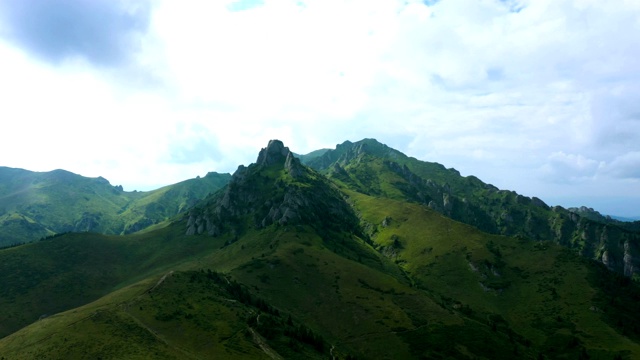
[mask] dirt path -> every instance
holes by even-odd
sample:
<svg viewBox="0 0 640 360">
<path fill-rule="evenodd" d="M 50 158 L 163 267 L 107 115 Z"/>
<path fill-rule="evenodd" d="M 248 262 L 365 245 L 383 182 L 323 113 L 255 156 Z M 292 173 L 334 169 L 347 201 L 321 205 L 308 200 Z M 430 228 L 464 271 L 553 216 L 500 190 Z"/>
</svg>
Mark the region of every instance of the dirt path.
<svg viewBox="0 0 640 360">
<path fill-rule="evenodd" d="M 151 292 L 155 289 L 160 285 L 162 284 L 162 283 L 166 278 L 168 276 L 173 274 L 173 271 L 170 271 L 170 272 L 162 276 L 156 284 L 150 289 L 146 292 Z"/>
<path fill-rule="evenodd" d="M 155 338 L 160 342 L 164 344 L 168 347 L 182 354 L 189 359 L 198 359 L 197 357 L 185 350 L 179 347 L 173 345 L 166 340 L 158 333 L 132 314 L 127 311 L 123 312 L 128 315 L 136 324 L 147 331 Z M 160 284 L 158 283 L 156 286 Z"/>
<path fill-rule="evenodd" d="M 254 341 L 261 349 L 264 353 L 272 359 L 278 360 L 285 359 L 281 356 L 267 344 L 264 340 L 253 328 L 250 327 L 248 328 L 252 335 L 252 337 Z"/>
</svg>

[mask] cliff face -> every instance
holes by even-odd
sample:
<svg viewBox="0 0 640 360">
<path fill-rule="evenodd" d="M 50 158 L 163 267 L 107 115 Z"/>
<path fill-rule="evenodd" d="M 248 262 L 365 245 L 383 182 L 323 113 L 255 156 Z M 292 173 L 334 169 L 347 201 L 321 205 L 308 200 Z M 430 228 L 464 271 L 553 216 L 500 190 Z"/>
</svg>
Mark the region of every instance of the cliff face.
<svg viewBox="0 0 640 360">
<path fill-rule="evenodd" d="M 538 241 L 552 241 L 573 249 L 584 257 L 600 261 L 611 270 L 631 277 L 640 275 L 640 268 L 638 264 L 640 237 L 639 233 L 625 229 L 615 224 L 609 224 L 590 219 L 558 206 L 551 208 L 538 198 L 529 198 L 510 191 L 499 190 L 487 184 L 473 191 L 481 195 L 475 198 L 457 194 L 448 185 L 441 185 L 413 174 L 409 169 L 388 161 L 389 168 L 405 179 L 410 186 L 405 192 L 408 196 L 453 219 L 475 226 L 484 231 L 511 236 L 521 236 Z"/>
</svg>

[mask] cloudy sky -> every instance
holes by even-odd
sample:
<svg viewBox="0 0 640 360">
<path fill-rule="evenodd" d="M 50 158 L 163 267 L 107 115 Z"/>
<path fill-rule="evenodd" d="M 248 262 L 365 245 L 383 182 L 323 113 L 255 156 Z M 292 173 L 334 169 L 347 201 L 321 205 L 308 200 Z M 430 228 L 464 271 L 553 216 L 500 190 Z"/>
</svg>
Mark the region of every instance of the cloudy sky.
<svg viewBox="0 0 640 360">
<path fill-rule="evenodd" d="M 233 172 L 239 164 L 250 164 L 270 139 L 278 138 L 298 154 L 370 136 L 417 159 L 441 163 L 505 189 L 541 198 L 551 205 L 587 205 L 606 214 L 640 216 L 640 0 L 442 0 L 438 1 L 230 0 L 225 1 L 1 0 L 0 7 L 0 165 L 42 171 L 62 168 L 88 177 L 102 176 L 128 190 L 148 190 L 214 171 Z"/>
</svg>

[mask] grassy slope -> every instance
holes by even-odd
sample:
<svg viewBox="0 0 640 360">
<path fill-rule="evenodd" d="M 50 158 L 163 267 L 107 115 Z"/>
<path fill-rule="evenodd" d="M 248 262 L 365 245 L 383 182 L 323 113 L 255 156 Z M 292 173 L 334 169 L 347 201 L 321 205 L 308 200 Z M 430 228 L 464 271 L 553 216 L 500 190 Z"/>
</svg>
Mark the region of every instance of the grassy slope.
<svg viewBox="0 0 640 360">
<path fill-rule="evenodd" d="M 155 276 L 124 288 L 88 305 L 43 319 L 1 341 L 0 350 L 12 359 L 54 358 L 77 359 L 93 358 L 110 359 L 186 359 L 216 358 L 235 359 L 267 358 L 263 351 L 255 345 L 244 319 L 256 313 L 256 309 L 235 300 L 219 286 L 206 281 L 200 273 L 167 273 L 162 276 Z"/>
<path fill-rule="evenodd" d="M 311 166 L 322 171 L 335 181 L 339 182 L 352 189 L 366 194 L 411 202 L 426 204 L 451 218 L 474 226 L 486 232 L 505 235 L 522 236 L 537 240 L 551 240 L 572 249 L 586 258 L 601 260 L 607 255 L 610 270 L 620 273 L 624 273 L 633 278 L 638 278 L 636 260 L 640 243 L 640 234 L 634 231 L 633 225 L 620 226 L 624 223 L 601 223 L 577 215 L 559 207 L 549 208 L 540 199 L 524 197 L 512 191 L 500 190 L 472 176 L 463 177 L 454 169 L 447 169 L 440 164 L 420 161 L 409 157 L 372 139 L 366 139 L 355 143 L 345 143 L 319 157 L 309 160 Z M 631 258 L 631 265 L 624 264 Z"/>
<path fill-rule="evenodd" d="M 293 154 L 298 158 L 304 163 L 305 163 L 310 160 L 318 157 L 321 156 L 328 151 L 330 151 L 330 149 L 319 149 L 306 154 Z"/>
<path fill-rule="evenodd" d="M 0 245 L 32 241 L 52 233 L 70 231 L 103 230 L 118 231 L 117 226 L 107 214 L 115 214 L 127 203 L 142 196 L 142 193 L 129 193 L 119 191 L 102 178 L 87 178 L 62 170 L 40 173 L 18 169 L 0 168 L 0 205 L 0 220 L 2 225 L 13 225 L 10 231 L 4 226 L 0 227 Z M 15 215 L 29 220 L 30 224 L 14 221 Z"/>
<path fill-rule="evenodd" d="M 140 283 L 111 294 L 93 304 L 39 321 L 0 341 L 0 353 L 18 356 L 28 349 L 32 355 L 45 354 L 53 358 L 81 358 L 101 356 L 108 358 L 205 358 L 217 350 L 229 356 L 263 356 L 270 350 L 286 357 L 340 356 L 355 355 L 365 358 L 536 358 L 542 354 L 555 358 L 577 358 L 586 354 L 593 358 L 640 357 L 636 330 L 616 324 L 623 318 L 637 324 L 634 299 L 640 299 L 635 283 L 619 287 L 610 274 L 556 245 L 486 234 L 419 205 L 342 189 L 358 212 L 369 238 L 362 239 L 349 232 L 324 232 L 319 237 L 317 227 L 298 225 L 270 226 L 258 231 L 247 226 L 244 231 L 215 238 L 203 236 L 184 236 L 185 226 L 178 224 L 132 237 L 99 237 L 88 247 L 79 247 L 82 235 L 70 235 L 37 244 L 0 251 L 12 266 L 1 273 L 19 272 L 0 281 L 9 285 L 4 292 L 19 295 L 5 303 L 18 316 L 23 303 L 54 293 L 52 300 L 68 309 L 75 294 L 85 288 L 72 281 L 80 269 L 96 268 L 81 284 L 98 286 L 81 303 L 141 279 Z M 237 281 L 254 299 L 261 298 L 268 306 L 260 309 L 225 290 L 225 282 L 213 284 L 185 270 L 212 269 L 227 274 L 227 284 Z M 390 178 L 360 176 L 342 183 L 352 188 L 370 188 L 372 193 L 393 197 L 395 174 L 383 173 Z M 285 335 L 287 316 L 324 338 L 325 346 L 315 350 Z M 269 191 L 269 180 L 282 187 L 285 173 L 271 166 L 261 178 L 260 195 Z M 25 260 L 39 271 L 21 275 L 18 263 Z M 48 255 L 60 252 L 49 268 L 36 268 Z M 171 270 L 175 271 L 154 292 L 144 292 Z M 58 275 L 28 283 L 49 270 Z M 361 168 L 365 175 L 383 164 L 371 163 L 369 169 Z M 64 262 L 77 268 L 56 270 Z M 138 353 L 142 343 L 152 352 Z M 258 343 L 266 343 L 271 350 L 258 349 Z M 115 254 L 101 262 L 101 255 Z M 35 316 L 41 308 L 30 311 Z"/>
<path fill-rule="evenodd" d="M 0 246 L 32 241 L 57 233 L 73 231 L 77 232 L 86 231 L 114 234 L 135 232 L 155 223 L 161 222 L 192 206 L 197 200 L 223 187 L 230 178 L 230 174 L 219 174 L 211 173 L 202 178 L 189 180 L 149 192 L 127 192 L 110 185 L 108 181 L 102 178 L 87 178 L 62 170 L 57 170 L 43 173 L 0 167 Z"/>
<path fill-rule="evenodd" d="M 445 307 L 468 313 L 470 318 L 492 326 L 498 318 L 497 330 L 515 338 L 522 337 L 528 339 L 542 353 L 555 357 L 579 352 L 583 346 L 593 355 L 633 354 L 633 358 L 640 356 L 640 347 L 637 342 L 621 335 L 620 330 L 607 324 L 617 309 L 607 309 L 599 299 L 602 293 L 593 280 L 594 276 L 610 279 L 614 275 L 600 269 L 595 264 L 580 258 L 558 245 L 520 240 L 506 237 L 483 234 L 472 227 L 453 222 L 437 213 L 412 204 L 351 193 L 357 208 L 361 209 L 363 219 L 371 225 L 375 243 L 408 272 L 419 287 L 440 298 Z"/>
<path fill-rule="evenodd" d="M 202 178 L 190 179 L 182 182 L 164 187 L 150 192 L 143 197 L 134 201 L 127 205 L 125 210 L 121 213 L 120 217 L 125 224 L 123 232 L 125 233 L 137 232 L 149 226 L 169 219 L 178 214 L 187 210 L 196 204 L 199 200 L 220 189 L 226 185 L 232 176 L 225 174 L 210 173 Z"/>
<path fill-rule="evenodd" d="M 0 336 L 4 336 L 44 316 L 84 304 L 106 294 L 123 285 L 152 274 L 158 273 L 206 250 L 216 246 L 215 242 L 183 237 L 184 229 L 179 227 L 168 227 L 155 232 L 124 237 L 93 234 L 69 234 L 38 242 L 12 248 L 0 250 L 0 299 Z"/>
<path fill-rule="evenodd" d="M 335 244 L 333 251 L 307 229 L 279 229 L 272 227 L 262 232 L 251 232 L 236 242 L 207 256 L 188 262 L 187 267 L 217 267 L 230 273 L 233 278 L 245 284 L 254 294 L 324 337 L 328 343 L 323 351 L 326 355 L 333 345 L 335 354 L 359 354 L 370 357 L 382 354 L 385 358 L 411 357 L 410 349 L 394 331 L 410 331 L 429 318 L 453 324 L 461 321 L 410 287 L 398 269 L 387 274 L 372 269 L 384 269 L 392 266 L 369 248 L 359 241 L 354 248 Z M 126 347 L 128 341 L 146 344 L 152 349 L 146 356 L 175 356 L 175 348 L 194 357 L 212 355 L 213 349 L 225 346 L 224 341 L 237 335 L 238 351 L 249 354 L 246 341 L 238 332 L 246 327 L 247 314 L 256 309 L 236 308 L 221 301 L 213 301 L 204 289 L 190 290 L 183 272 L 170 276 L 159 288 L 163 293 L 140 294 L 158 280 L 159 274 L 154 277 L 110 295 L 93 304 L 44 319 L 0 341 L 0 350 L 4 355 L 29 354 L 27 358 L 45 353 L 54 358 L 79 358 L 99 355 L 108 358 L 129 355 L 111 350 Z M 301 345 L 292 351 L 289 343 L 270 339 L 269 344 L 281 354 L 291 357 L 308 358 L 310 351 Z M 143 329 L 152 329 L 151 334 L 174 345 L 164 348 Z M 215 320 L 220 323 L 212 329 L 203 323 Z M 362 263 L 347 258 L 360 254 Z M 132 346 L 133 355 L 138 351 L 138 346 Z M 166 283 L 174 285 L 174 289 L 164 287 Z M 205 237 L 191 237 L 200 240 L 211 240 Z M 223 333 L 215 340 L 216 331 Z M 131 332 L 130 336 L 116 335 Z M 211 343 L 203 342 L 206 336 Z"/>
<path fill-rule="evenodd" d="M 577 358 L 584 350 L 593 357 L 610 358 L 618 354 L 631 359 L 640 355 L 638 344 L 622 336 L 605 322 L 606 313 L 590 308 L 601 305 L 593 300 L 598 291 L 589 280 L 590 268 L 584 261 L 552 244 L 524 242 L 510 238 L 488 235 L 416 205 L 349 192 L 351 199 L 370 228 L 377 251 L 364 241 L 354 238 L 321 239 L 309 228 L 301 226 L 280 227 L 272 226 L 261 231 L 249 231 L 237 241 L 225 246 L 230 236 L 215 238 L 191 236 L 179 240 L 211 245 L 178 266 L 151 254 L 170 249 L 159 244 L 147 253 L 135 255 L 140 258 L 152 258 L 146 268 L 155 275 L 107 296 L 95 303 L 44 319 L 0 341 L 0 353 L 14 355 L 29 349 L 31 355 L 46 354 L 53 358 L 81 358 L 101 355 L 105 358 L 206 358 L 215 351 L 223 352 L 229 357 L 260 357 L 265 355 L 247 331 L 251 325 L 247 318 L 260 313 L 256 308 L 223 299 L 227 296 L 210 285 L 191 284 L 190 275 L 179 270 L 208 268 L 224 272 L 281 313 L 280 323 L 287 315 L 323 337 L 327 344 L 324 353 L 333 348 L 334 354 L 353 355 L 369 358 L 461 357 L 482 354 L 488 358 L 505 357 L 535 358 L 541 353 L 554 357 Z M 276 352 L 295 358 L 312 356 L 315 352 L 304 346 L 291 350 L 290 342 L 277 338 L 263 340 Z M 144 292 L 171 270 L 176 270 L 150 295 Z M 3 251 L 42 246 L 38 243 Z M 397 245 L 396 254 L 384 248 Z M 262 311 L 263 321 L 270 316 Z M 128 281 L 113 283 L 112 288 Z"/>
</svg>

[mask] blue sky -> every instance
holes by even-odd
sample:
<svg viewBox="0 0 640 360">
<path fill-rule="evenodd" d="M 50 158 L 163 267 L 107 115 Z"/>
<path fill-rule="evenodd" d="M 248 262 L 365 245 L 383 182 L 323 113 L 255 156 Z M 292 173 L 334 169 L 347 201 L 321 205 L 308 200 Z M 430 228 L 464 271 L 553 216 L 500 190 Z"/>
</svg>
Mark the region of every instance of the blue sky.
<svg viewBox="0 0 640 360">
<path fill-rule="evenodd" d="M 233 172 L 238 165 L 251 163 L 269 139 L 278 138 L 298 154 L 369 136 L 419 159 L 438 162 L 502 188 L 541 198 L 551 205 L 590 206 L 607 214 L 639 216 L 640 208 L 640 2 L 632 0 L 566 0 L 316 1 L 263 0 L 217 1 L 5 0 L 0 5 L 0 117 L 4 128 L 0 136 L 1 165 L 44 171 L 61 168 L 87 176 L 102 176 L 130 190 L 150 189 L 211 172 Z"/>
</svg>

